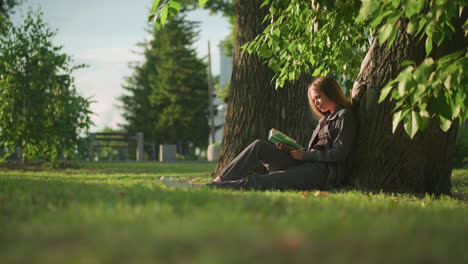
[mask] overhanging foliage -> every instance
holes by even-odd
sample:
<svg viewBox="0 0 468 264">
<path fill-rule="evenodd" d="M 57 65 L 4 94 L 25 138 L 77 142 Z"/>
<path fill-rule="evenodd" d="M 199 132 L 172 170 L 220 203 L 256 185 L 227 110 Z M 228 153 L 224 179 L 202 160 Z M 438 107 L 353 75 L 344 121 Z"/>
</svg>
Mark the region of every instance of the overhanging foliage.
<svg viewBox="0 0 468 264">
<path fill-rule="evenodd" d="M 413 138 L 417 132 L 425 129 L 430 118 L 439 118 L 441 130 L 447 131 L 453 122 L 457 120 L 461 123 L 468 118 L 467 74 L 468 64 L 468 49 L 459 50 L 440 58 L 433 58 L 434 50 L 445 42 L 450 41 L 452 35 L 457 29 L 452 22 L 456 19 L 462 19 L 462 29 L 466 38 L 468 31 L 468 24 L 464 10 L 467 1 L 459 0 L 367 0 L 363 1 L 353 0 L 336 1 L 332 0 L 264 0 L 263 7 L 271 9 L 264 22 L 269 23 L 265 31 L 243 47 L 248 52 L 256 52 L 276 73 L 275 79 L 277 86 L 282 86 L 286 81 L 297 80 L 302 72 L 316 76 L 329 74 L 347 76 L 345 85 L 347 89 L 351 89 L 351 81 L 356 78 L 361 58 L 368 47 L 371 38 L 378 37 L 379 43 L 391 47 L 395 40 L 400 21 L 408 21 L 407 32 L 425 43 L 426 59 L 418 65 L 414 62 L 403 62 L 401 74 L 382 89 L 381 102 L 388 97 L 396 103 L 393 113 L 393 131 L 402 121 L 408 135 Z M 176 13 L 180 8 L 181 0 L 167 0 L 162 2 L 155 0 L 151 11 L 153 20 L 157 27 L 165 22 L 167 16 Z M 207 0 L 199 0 L 201 7 Z"/>
</svg>

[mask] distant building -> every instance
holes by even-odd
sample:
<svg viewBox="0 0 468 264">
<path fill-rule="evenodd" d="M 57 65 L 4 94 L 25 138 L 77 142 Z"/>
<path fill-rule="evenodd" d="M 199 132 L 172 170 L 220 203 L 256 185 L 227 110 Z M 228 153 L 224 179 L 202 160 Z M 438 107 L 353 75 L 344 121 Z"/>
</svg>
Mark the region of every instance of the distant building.
<svg viewBox="0 0 468 264">
<path fill-rule="evenodd" d="M 223 42 L 220 42 L 218 46 L 220 54 L 220 76 L 219 81 L 221 87 L 225 87 L 225 85 L 229 83 L 231 77 L 232 69 L 232 57 L 226 56 L 225 48 L 224 47 Z M 213 102 L 214 106 L 216 106 L 217 112 L 214 118 L 214 123 L 216 128 L 215 135 L 215 142 L 220 142 L 222 141 L 225 119 L 226 115 L 227 105 L 218 98 L 216 97 Z"/>
<path fill-rule="evenodd" d="M 232 61 L 232 57 L 227 57 L 223 43 L 225 41 L 221 41 L 218 47 L 220 51 L 220 86 L 223 87 L 230 81 L 232 70 L 232 65 L 233 65 Z"/>
</svg>

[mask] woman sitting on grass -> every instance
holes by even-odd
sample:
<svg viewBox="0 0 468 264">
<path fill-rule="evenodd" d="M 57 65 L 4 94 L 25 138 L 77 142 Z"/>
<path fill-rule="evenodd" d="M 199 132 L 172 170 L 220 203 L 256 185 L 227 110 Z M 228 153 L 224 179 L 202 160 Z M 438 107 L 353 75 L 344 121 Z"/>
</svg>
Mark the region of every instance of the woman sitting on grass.
<svg viewBox="0 0 468 264">
<path fill-rule="evenodd" d="M 205 184 L 187 182 L 177 178 L 161 177 L 161 181 L 169 187 L 189 188 L 209 186 L 219 188 L 265 190 L 275 189 L 280 190 L 295 190 L 328 189 L 338 187 L 344 183 L 346 172 L 346 161 L 353 145 L 356 131 L 356 125 L 354 117 L 349 109 L 350 105 L 337 82 L 332 77 L 319 77 L 309 85 L 308 96 L 310 107 L 321 118 L 309 142 L 307 149 L 296 149 L 283 145 L 275 145 L 263 140 L 256 140 L 245 149 L 223 169 L 213 182 Z M 256 168 L 260 163 L 270 172 L 266 174 L 257 174 L 249 175 L 249 172 Z"/>
</svg>

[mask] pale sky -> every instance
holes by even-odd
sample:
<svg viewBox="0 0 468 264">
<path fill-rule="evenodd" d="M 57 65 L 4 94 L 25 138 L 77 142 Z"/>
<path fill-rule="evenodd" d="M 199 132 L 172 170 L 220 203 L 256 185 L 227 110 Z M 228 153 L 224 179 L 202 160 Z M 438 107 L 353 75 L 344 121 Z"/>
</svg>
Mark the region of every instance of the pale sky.
<svg viewBox="0 0 468 264">
<path fill-rule="evenodd" d="M 96 125 L 90 130 L 97 131 L 107 126 L 117 128 L 117 123 L 123 123 L 117 99 L 124 91 L 121 87 L 124 82 L 124 78 L 132 73 L 128 66 L 128 62 L 139 61 L 143 58 L 134 52 L 142 50 L 137 49 L 136 44 L 150 38 L 145 29 L 149 26 L 145 19 L 153 0 L 24 0 L 23 5 L 16 9 L 14 17 L 16 22 L 26 13 L 29 7 L 42 10 L 44 19 L 52 29 L 57 29 L 58 33 L 55 39 L 55 43 L 64 46 L 63 51 L 72 56 L 75 64 L 86 64 L 90 67 L 75 71 L 75 83 L 82 96 L 92 96 L 95 102 L 91 107 L 95 114 L 92 119 Z M 212 63 L 212 71 L 214 75 L 219 74 L 219 52 L 217 44 L 229 34 L 230 26 L 227 19 L 219 15 L 209 15 L 207 11 L 197 10 L 189 13 L 188 20 L 200 22 L 200 36 L 195 46 L 199 57 L 207 57 L 207 41 L 211 41 Z"/>
</svg>

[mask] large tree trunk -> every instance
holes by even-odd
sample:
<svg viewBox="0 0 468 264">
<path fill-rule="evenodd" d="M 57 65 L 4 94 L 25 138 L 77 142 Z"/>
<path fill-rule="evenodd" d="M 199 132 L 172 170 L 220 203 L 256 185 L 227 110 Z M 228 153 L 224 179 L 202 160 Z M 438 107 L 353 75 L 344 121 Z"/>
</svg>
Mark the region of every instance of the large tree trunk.
<svg viewBox="0 0 468 264">
<path fill-rule="evenodd" d="M 405 33 L 406 23 L 402 21 L 396 40 L 391 49 L 378 45 L 378 40 L 374 39 L 373 43 L 361 67 L 361 71 L 354 85 L 353 92 L 353 108 L 359 123 L 358 135 L 355 150 L 352 155 L 353 170 L 351 180 L 352 184 L 359 187 L 382 189 L 388 191 L 409 192 L 450 193 L 451 183 L 450 179 L 452 166 L 451 155 L 454 149 L 456 134 L 459 125 L 454 123 L 449 131 L 443 132 L 440 128 L 438 120 L 432 120 L 425 132 L 418 132 L 413 141 L 406 135 L 401 124 L 393 135 L 391 131 L 392 127 L 391 114 L 394 103 L 387 101 L 377 104 L 381 89 L 386 83 L 397 76 L 401 69 L 399 65 L 406 58 L 420 63 L 424 57 L 424 41 L 419 41 Z M 437 58 L 454 51 L 463 49 L 468 45 L 461 30 L 449 40 L 444 43 L 438 48 L 433 56 Z M 461 23 L 454 23 L 460 29 Z"/>
<path fill-rule="evenodd" d="M 231 79 L 231 85 L 228 100 L 228 106 L 220 159 L 216 170 L 216 174 L 250 143 L 256 139 L 266 139 L 269 129 L 274 127 L 288 134 L 297 139 L 299 143 L 306 144 L 312 132 L 313 122 L 307 99 L 307 86 L 312 78 L 304 77 L 292 84 L 288 84 L 283 88 L 275 89 L 272 79 L 274 74 L 265 63 L 255 55 L 244 52 L 240 49 L 242 45 L 251 40 L 263 31 L 266 26 L 262 21 L 268 11 L 267 7 L 259 8 L 263 0 L 236 0 L 237 22 L 237 36 L 235 45 L 233 69 Z"/>
</svg>

